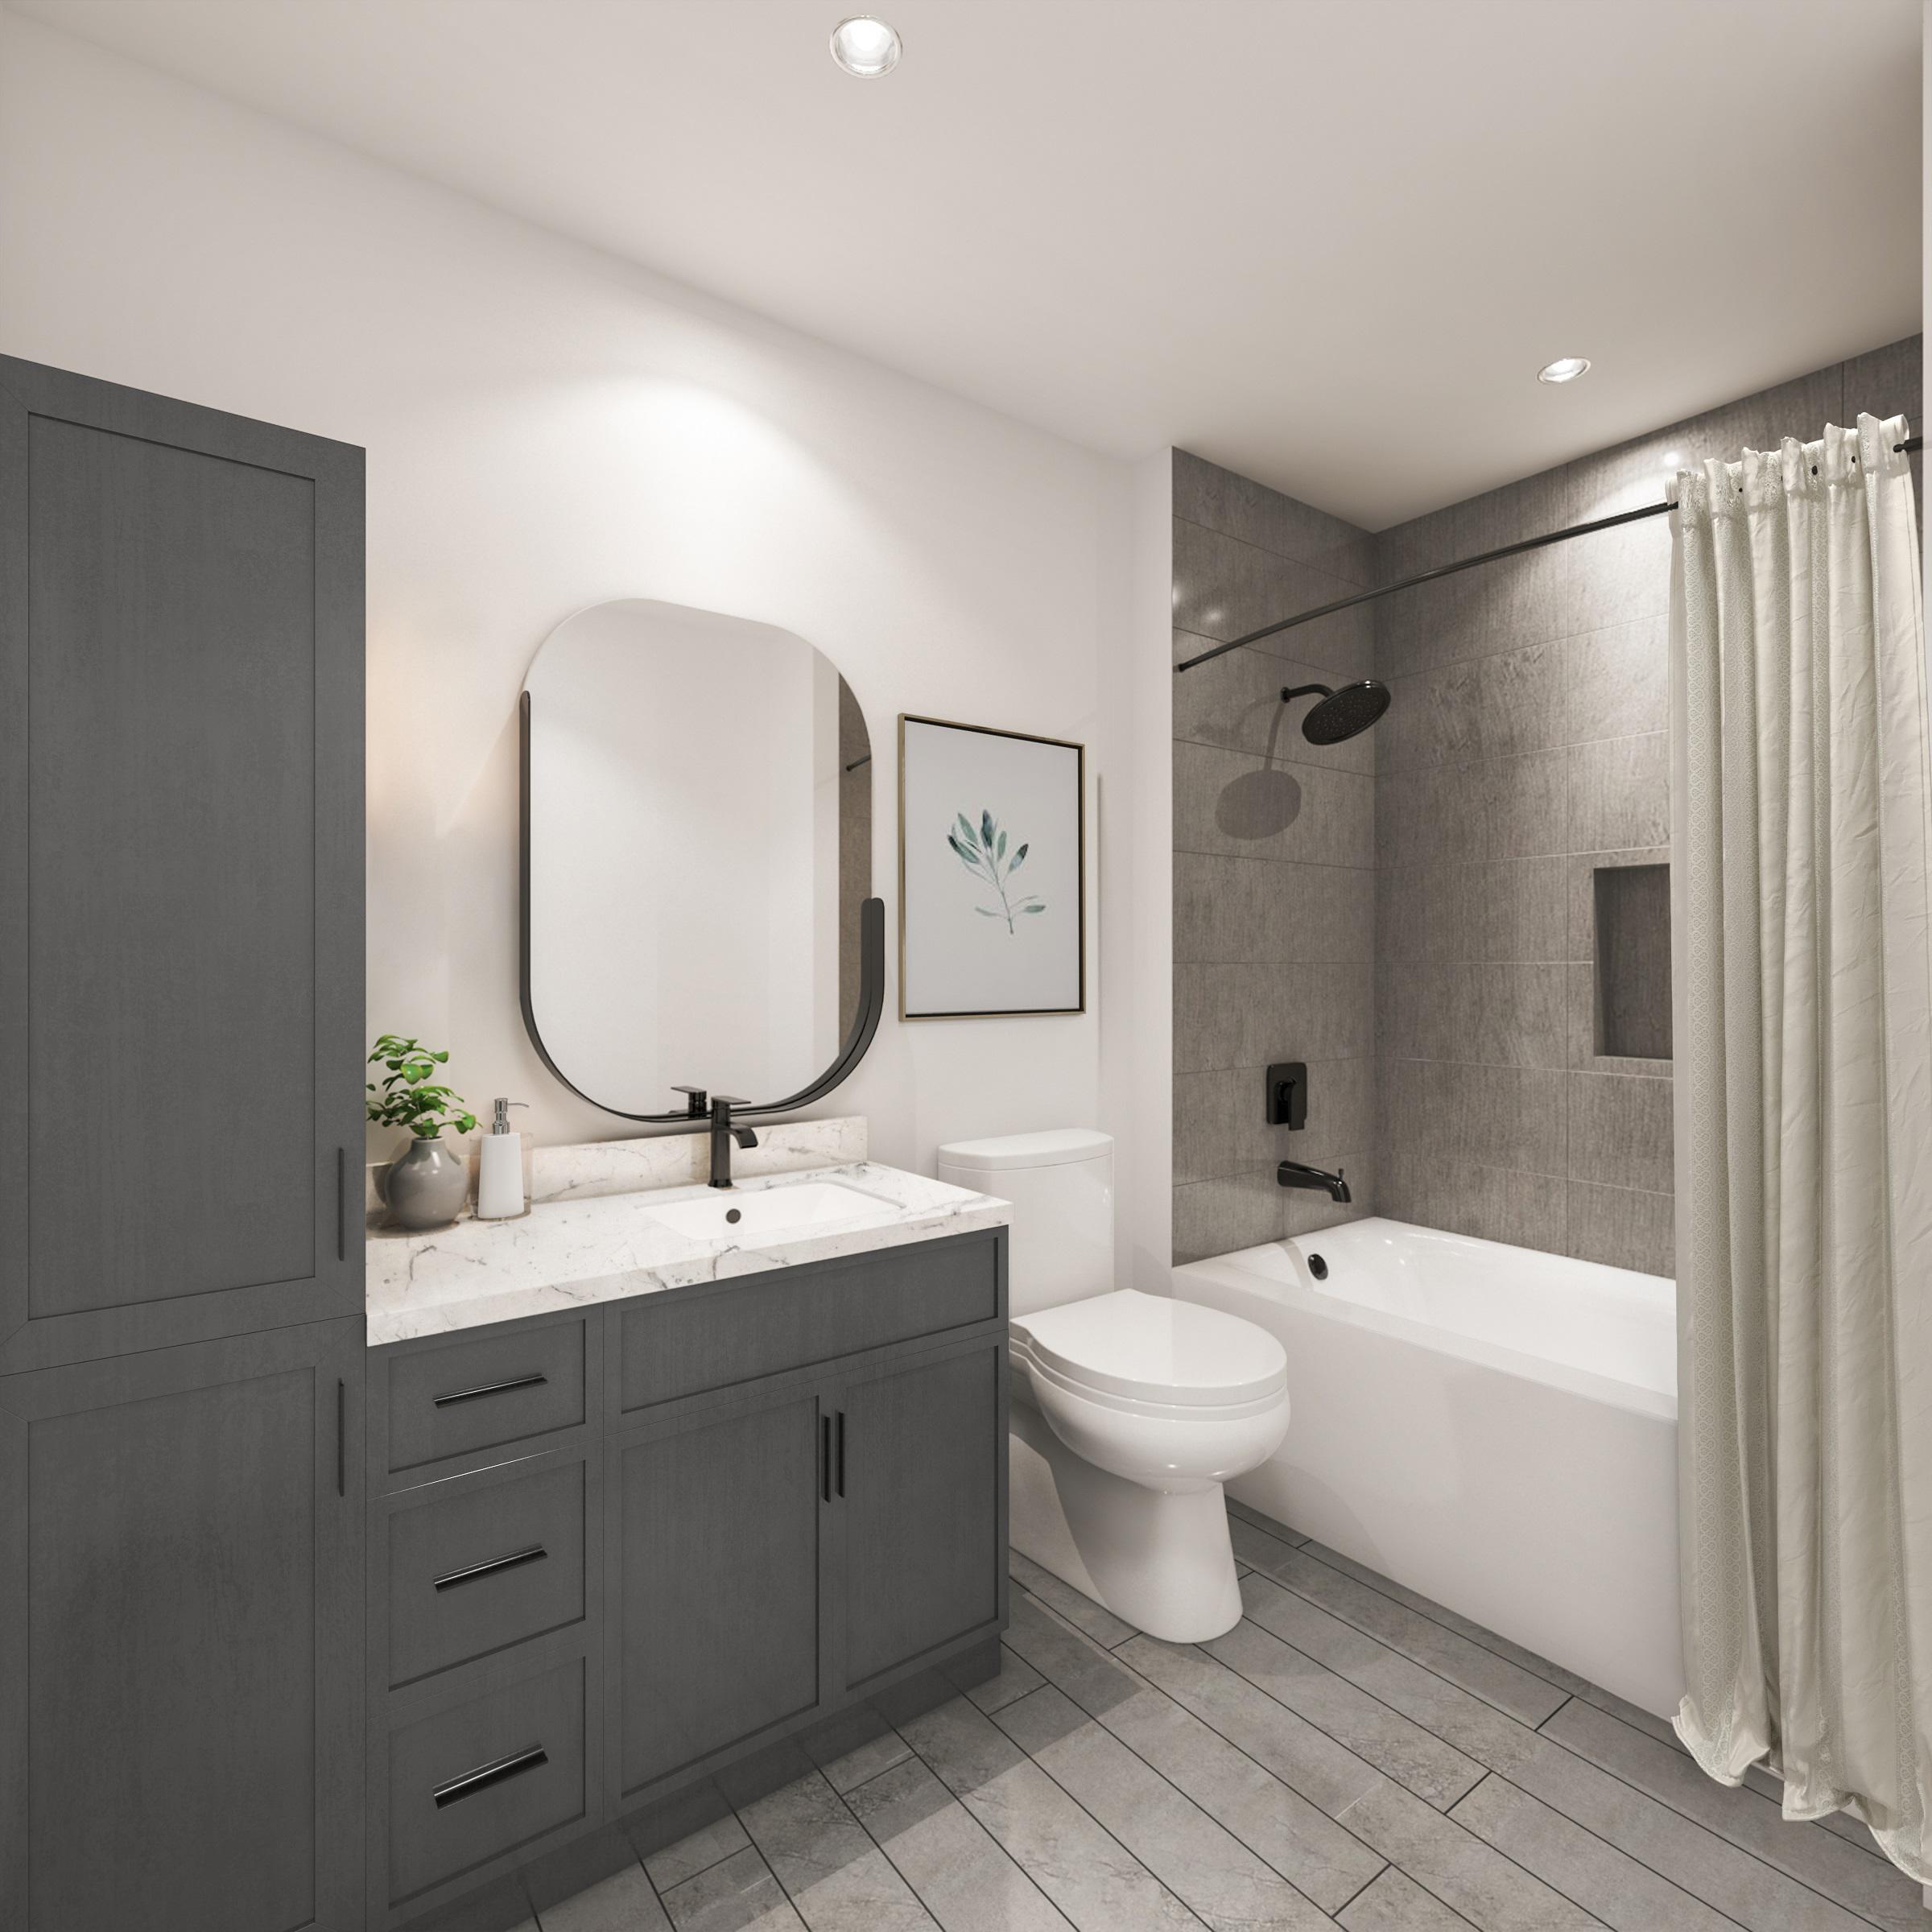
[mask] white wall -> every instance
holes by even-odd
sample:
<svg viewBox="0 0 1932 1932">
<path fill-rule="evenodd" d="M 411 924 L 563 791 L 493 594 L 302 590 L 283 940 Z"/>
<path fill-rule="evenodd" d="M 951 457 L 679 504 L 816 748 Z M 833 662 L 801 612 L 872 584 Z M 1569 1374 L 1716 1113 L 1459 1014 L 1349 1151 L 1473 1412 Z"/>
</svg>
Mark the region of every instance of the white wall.
<svg viewBox="0 0 1932 1932">
<path fill-rule="evenodd" d="M 567 613 L 605 599 L 644 596 L 742 615 L 795 631 L 834 659 L 863 705 L 876 751 L 875 882 L 895 921 L 894 715 L 902 709 L 1087 741 L 1117 846 L 1137 786 L 1113 676 L 1127 663 L 1131 583 L 1166 584 L 1166 552 L 1134 573 L 1133 480 L 1127 469 L 11 15 L 0 15 L 0 341 L 7 353 L 363 444 L 369 452 L 369 1023 L 450 1046 L 453 1080 L 474 1104 L 501 1092 L 534 1103 L 521 1123 L 546 1142 L 630 1131 L 559 1088 L 522 1037 L 516 989 L 515 699 L 532 652 Z M 1102 1015 L 1074 1018 L 885 1025 L 865 1067 L 823 1110 L 866 1113 L 880 1158 L 927 1170 L 943 1138 L 1063 1124 L 1128 1125 L 1100 1113 Z M 1096 964 L 1093 987 L 1128 1003 L 1126 949 Z M 1140 902 L 1166 933 L 1166 843 Z M 1152 783 L 1167 788 L 1165 735 Z M 1166 1030 L 1165 994 L 1144 1009 Z M 1103 947 L 1120 927 L 1100 907 Z"/>
</svg>

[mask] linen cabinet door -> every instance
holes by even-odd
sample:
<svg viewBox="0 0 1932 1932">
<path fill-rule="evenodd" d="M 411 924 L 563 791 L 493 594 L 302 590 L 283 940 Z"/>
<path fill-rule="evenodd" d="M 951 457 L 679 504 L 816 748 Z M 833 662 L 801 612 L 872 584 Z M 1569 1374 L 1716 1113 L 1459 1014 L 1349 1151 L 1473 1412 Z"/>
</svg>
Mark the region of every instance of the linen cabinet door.
<svg viewBox="0 0 1932 1932">
<path fill-rule="evenodd" d="M 832 1397 L 833 1488 L 836 1518 L 836 1695 L 861 1694 L 888 1674 L 931 1658 L 956 1641 L 989 1634 L 1003 1624 L 1005 1610 L 1006 1443 L 1005 1333 L 971 1344 L 898 1361 L 842 1381 Z"/>
<path fill-rule="evenodd" d="M 686 1418 L 614 1446 L 611 1455 L 613 1546 L 606 1554 L 614 1589 L 617 1684 L 616 1791 L 621 1809 L 661 1780 L 813 1711 L 822 1702 L 819 1550 L 827 1498 L 829 1420 L 815 1385 Z"/>
<path fill-rule="evenodd" d="M 349 446 L 0 357 L 0 1374 L 358 1314 L 362 1311 L 363 452 Z"/>
<path fill-rule="evenodd" d="M 0 1922 L 12 1932 L 350 1932 L 361 1925 L 361 1474 L 352 1444 L 361 1428 L 364 1326 L 359 1318 L 0 1380 Z"/>
</svg>

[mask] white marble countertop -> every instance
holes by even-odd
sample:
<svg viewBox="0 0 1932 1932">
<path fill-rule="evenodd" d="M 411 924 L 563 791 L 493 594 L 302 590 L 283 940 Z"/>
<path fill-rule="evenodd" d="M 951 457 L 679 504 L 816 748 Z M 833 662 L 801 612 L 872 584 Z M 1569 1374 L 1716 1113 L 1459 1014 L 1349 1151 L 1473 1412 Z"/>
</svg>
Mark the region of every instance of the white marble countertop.
<svg viewBox="0 0 1932 1932">
<path fill-rule="evenodd" d="M 539 1203 L 517 1220 L 463 1220 L 427 1234 L 372 1229 L 367 1244 L 367 1344 L 374 1346 L 705 1282 L 876 1250 L 1005 1224 L 1010 1215 L 1005 1202 L 881 1165 L 858 1162 L 741 1181 L 743 1195 L 807 1180 L 837 1181 L 890 1204 L 890 1216 L 865 1225 L 833 1224 L 816 1230 L 777 1231 L 765 1239 L 697 1240 L 679 1234 L 651 1218 L 646 1208 L 708 1197 L 704 1184 Z"/>
</svg>

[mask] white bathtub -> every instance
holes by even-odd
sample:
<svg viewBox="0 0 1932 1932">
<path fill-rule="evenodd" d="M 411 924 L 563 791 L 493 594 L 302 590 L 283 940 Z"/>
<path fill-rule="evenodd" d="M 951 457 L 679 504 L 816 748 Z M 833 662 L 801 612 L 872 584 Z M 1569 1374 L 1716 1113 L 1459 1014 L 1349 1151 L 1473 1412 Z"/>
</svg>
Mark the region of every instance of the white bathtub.
<svg viewBox="0 0 1932 1932">
<path fill-rule="evenodd" d="M 1173 1271 L 1175 1294 L 1252 1319 L 1281 1338 L 1288 1354 L 1292 1414 L 1284 1446 L 1269 1462 L 1228 1486 L 1233 1496 L 1657 1715 L 1674 1715 L 1683 1688 L 1677 1596 L 1674 1286 L 1670 1280 L 1372 1217 L 1323 1232 L 1185 1265 Z"/>
</svg>

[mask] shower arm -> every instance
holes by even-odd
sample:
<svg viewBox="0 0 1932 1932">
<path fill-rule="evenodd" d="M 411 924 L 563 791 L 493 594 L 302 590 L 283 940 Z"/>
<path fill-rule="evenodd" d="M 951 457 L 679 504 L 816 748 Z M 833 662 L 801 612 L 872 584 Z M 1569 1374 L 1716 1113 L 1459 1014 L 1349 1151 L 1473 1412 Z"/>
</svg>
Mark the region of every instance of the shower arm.
<svg viewBox="0 0 1932 1932">
<path fill-rule="evenodd" d="M 1425 571 L 1389 584 L 1365 591 L 1304 611 L 1199 653 L 1174 665 L 1177 675 L 1265 638 L 1410 588 L 1538 548 L 1666 514 L 1678 506 L 1669 500 L 1531 538 Z M 1894 453 L 1913 453 L 1921 450 L 1923 438 L 1915 435 L 1892 447 Z M 1299 688 L 1303 691 L 1323 688 L 1311 685 Z"/>
</svg>

